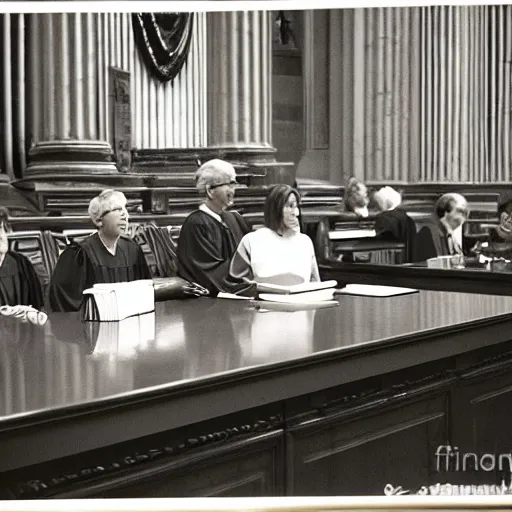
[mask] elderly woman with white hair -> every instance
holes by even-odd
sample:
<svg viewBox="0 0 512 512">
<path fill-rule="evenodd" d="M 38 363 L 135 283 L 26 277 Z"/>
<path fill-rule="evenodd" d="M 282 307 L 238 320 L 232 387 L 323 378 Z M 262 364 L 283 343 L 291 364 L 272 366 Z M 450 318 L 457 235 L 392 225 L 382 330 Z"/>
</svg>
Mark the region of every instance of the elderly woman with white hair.
<svg viewBox="0 0 512 512">
<path fill-rule="evenodd" d="M 126 208 L 127 200 L 121 192 L 107 189 L 91 200 L 88 211 L 97 231 L 82 241 L 71 245 L 60 256 L 52 276 L 49 293 L 49 306 L 52 311 L 78 311 L 82 301 L 82 292 L 97 283 L 129 282 L 142 279 L 150 279 L 151 275 L 141 249 L 136 242 L 126 236 L 129 215 Z"/>
<path fill-rule="evenodd" d="M 401 262 L 406 263 L 412 262 L 414 258 L 414 249 L 416 234 L 416 226 L 414 220 L 404 211 L 399 208 L 401 204 L 402 200 L 400 193 L 391 187 L 385 186 L 375 192 L 372 199 L 380 213 L 375 216 L 375 225 L 376 235 L 379 239 L 389 241 L 404 242 L 403 261 Z"/>
<path fill-rule="evenodd" d="M 236 291 L 236 283 L 231 283 L 229 279 L 229 267 L 231 259 L 239 243 L 245 234 L 250 233 L 250 227 L 239 213 L 226 211 L 233 203 L 236 183 L 236 173 L 234 167 L 228 162 L 218 159 L 213 159 L 203 164 L 196 172 L 196 187 L 204 196 L 204 201 L 199 208 L 188 216 L 181 229 L 178 244 L 178 272 L 181 277 L 189 281 L 197 283 L 209 290 L 211 296 L 215 296 L 221 291 Z"/>
</svg>

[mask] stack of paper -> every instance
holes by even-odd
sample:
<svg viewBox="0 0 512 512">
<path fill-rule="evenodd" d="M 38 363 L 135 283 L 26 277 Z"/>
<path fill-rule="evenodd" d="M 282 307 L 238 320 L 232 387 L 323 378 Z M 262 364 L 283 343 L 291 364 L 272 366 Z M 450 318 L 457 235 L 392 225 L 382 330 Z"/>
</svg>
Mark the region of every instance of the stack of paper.
<svg viewBox="0 0 512 512">
<path fill-rule="evenodd" d="M 82 309 L 82 319 L 90 321 L 119 321 L 132 316 L 140 315 L 155 311 L 154 285 L 152 280 L 139 280 L 135 281 L 122 283 L 105 283 L 95 284 L 92 288 L 88 289 L 83 292 L 84 298 Z"/>
</svg>

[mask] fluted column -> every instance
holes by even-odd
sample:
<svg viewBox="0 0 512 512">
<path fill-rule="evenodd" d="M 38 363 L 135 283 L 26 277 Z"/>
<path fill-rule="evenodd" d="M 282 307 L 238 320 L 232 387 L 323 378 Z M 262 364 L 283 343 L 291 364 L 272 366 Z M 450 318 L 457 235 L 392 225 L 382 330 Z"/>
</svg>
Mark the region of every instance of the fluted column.
<svg viewBox="0 0 512 512">
<path fill-rule="evenodd" d="M 31 14 L 28 27 L 28 51 L 31 88 L 27 90 L 30 125 L 28 136 L 33 147 L 30 151 L 27 175 L 55 173 L 117 173 L 112 150 L 104 125 L 100 123 L 100 116 L 109 116 L 100 106 L 101 100 L 108 96 L 108 88 L 97 88 L 99 74 L 105 76 L 108 70 L 99 68 L 99 56 L 106 41 L 100 37 L 101 15 L 88 13 Z"/>
<path fill-rule="evenodd" d="M 0 181 L 10 181 L 21 176 L 26 165 L 25 156 L 26 151 L 25 126 L 25 95 L 26 91 L 25 70 L 25 24 L 26 14 L 5 13 L 0 15 L 0 42 L 2 49 L 0 57 Z"/>
<path fill-rule="evenodd" d="M 299 176 L 314 177 L 342 185 L 351 175 L 367 182 L 400 183 L 417 180 L 419 176 L 419 158 L 420 136 L 419 128 L 420 82 L 420 12 L 418 8 L 391 7 L 374 9 L 311 10 L 305 12 L 305 30 L 304 53 L 306 150 L 298 171 Z"/>
<path fill-rule="evenodd" d="M 208 145 L 219 147 L 250 147 L 271 148 L 272 140 L 271 126 L 272 112 L 271 85 L 271 46 L 270 13 L 266 11 L 236 11 L 208 13 L 208 95 Z"/>
<path fill-rule="evenodd" d="M 207 109 L 206 94 L 207 79 L 206 72 L 206 12 L 194 13 L 190 46 L 184 66 L 172 81 L 163 82 L 156 78 L 145 62 L 137 48 L 131 51 L 132 104 L 133 147 L 143 150 L 160 150 L 184 148 L 196 148 L 206 146 L 207 131 L 206 114 Z M 130 42 L 133 46 L 133 35 Z"/>
</svg>

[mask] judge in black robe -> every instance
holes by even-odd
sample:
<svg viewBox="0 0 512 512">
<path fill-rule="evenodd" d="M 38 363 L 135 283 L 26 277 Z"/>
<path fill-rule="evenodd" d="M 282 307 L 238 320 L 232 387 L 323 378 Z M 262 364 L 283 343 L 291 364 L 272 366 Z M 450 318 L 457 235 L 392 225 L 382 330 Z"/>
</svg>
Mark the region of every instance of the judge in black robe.
<svg viewBox="0 0 512 512">
<path fill-rule="evenodd" d="M 403 263 L 409 263 L 413 261 L 414 255 L 414 248 L 416 237 L 416 226 L 414 220 L 403 210 L 397 209 L 379 213 L 375 219 L 375 229 L 377 238 L 388 241 L 395 241 L 404 243 L 405 247 L 403 257 Z"/>
<path fill-rule="evenodd" d="M 39 310 L 43 308 L 44 303 L 41 285 L 33 266 L 29 260 L 22 255 L 10 251 L 5 254 L 4 260 L 0 266 L 0 306 L 5 305 L 29 305 Z"/>
<path fill-rule="evenodd" d="M 373 200 L 380 212 L 375 216 L 375 225 L 376 237 L 381 240 L 401 242 L 404 243 L 403 263 L 408 263 L 413 261 L 414 255 L 414 246 L 416 238 L 416 226 L 414 220 L 404 211 L 399 209 L 402 199 L 399 192 L 388 186 L 378 190 L 373 196 Z"/>
<path fill-rule="evenodd" d="M 98 226 L 98 231 L 81 242 L 70 246 L 60 256 L 52 275 L 48 299 L 51 311 L 76 311 L 80 309 L 83 291 L 97 283 L 108 283 L 129 282 L 142 279 L 150 279 L 151 277 L 143 252 L 136 242 L 124 235 L 128 225 L 128 214 L 126 210 L 126 199 L 121 192 L 106 190 L 90 202 L 89 213 L 93 221 Z"/>
<path fill-rule="evenodd" d="M 235 293 L 248 285 L 236 281 L 229 276 L 229 267 L 231 259 L 243 236 L 250 231 L 250 227 L 238 212 L 226 212 L 226 208 L 232 205 L 235 192 L 236 173 L 232 165 L 225 161 L 214 159 L 203 164 L 196 173 L 196 185 L 199 191 L 205 194 L 204 203 L 186 219 L 181 229 L 178 245 L 178 273 L 182 278 L 199 284 L 210 291 L 210 296 L 216 296 L 220 290 Z"/>
<path fill-rule="evenodd" d="M 31 306 L 37 309 L 42 309 L 43 305 L 43 297 L 41 284 L 32 264 L 25 256 L 8 250 L 8 233 L 11 230 L 8 218 L 8 211 L 4 208 L 0 208 L 0 306 L 7 305 L 24 305 Z"/>
</svg>

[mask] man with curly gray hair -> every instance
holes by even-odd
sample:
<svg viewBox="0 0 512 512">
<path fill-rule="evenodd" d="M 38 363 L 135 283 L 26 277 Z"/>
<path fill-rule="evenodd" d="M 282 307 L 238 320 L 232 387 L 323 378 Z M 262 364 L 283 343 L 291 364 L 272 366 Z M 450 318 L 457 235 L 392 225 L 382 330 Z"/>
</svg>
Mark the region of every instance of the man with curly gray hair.
<svg viewBox="0 0 512 512">
<path fill-rule="evenodd" d="M 242 237 L 250 231 L 250 227 L 239 213 L 226 211 L 232 206 L 235 193 L 236 181 L 236 171 L 230 163 L 219 159 L 214 159 L 204 163 L 197 171 L 195 176 L 197 189 L 203 196 L 203 202 L 198 209 L 190 214 L 185 221 L 181 229 L 178 245 L 178 272 L 180 276 L 189 281 L 195 282 L 209 290 L 212 296 L 216 296 L 219 291 L 232 291 L 228 279 L 228 274 L 230 261 Z"/>
</svg>

